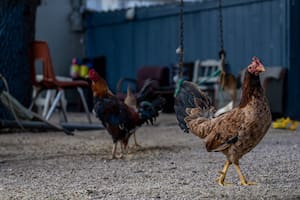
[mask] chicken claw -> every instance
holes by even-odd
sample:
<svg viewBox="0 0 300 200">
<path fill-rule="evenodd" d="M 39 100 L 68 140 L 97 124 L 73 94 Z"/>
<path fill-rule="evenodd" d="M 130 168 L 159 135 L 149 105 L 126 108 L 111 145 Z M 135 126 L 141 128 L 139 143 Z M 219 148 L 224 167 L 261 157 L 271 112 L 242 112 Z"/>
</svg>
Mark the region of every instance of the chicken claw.
<svg viewBox="0 0 300 200">
<path fill-rule="evenodd" d="M 238 164 L 233 164 L 235 168 L 240 179 L 240 184 L 243 186 L 257 185 L 257 183 L 255 182 L 251 182 L 247 181 L 245 177 L 242 173 L 240 168 Z"/>
<path fill-rule="evenodd" d="M 239 183 L 243 186 L 247 186 L 256 185 L 258 184 L 256 182 L 252 182 L 247 181 Z"/>
<path fill-rule="evenodd" d="M 119 155 L 115 155 L 115 154 L 111 156 L 110 160 L 111 159 L 112 160 L 116 159 L 120 159 L 124 158 L 124 154 L 122 153 Z"/>
<path fill-rule="evenodd" d="M 224 182 L 226 174 L 222 171 L 219 171 L 219 172 L 221 175 L 216 179 L 217 183 L 221 186 L 227 186 L 234 185 L 232 183 Z"/>
<path fill-rule="evenodd" d="M 138 149 L 142 147 L 140 144 L 136 143 L 133 145 L 134 150 L 135 149 Z"/>
<path fill-rule="evenodd" d="M 120 155 L 115 158 L 119 159 L 123 159 L 124 158 L 124 154 L 122 152 Z"/>
<path fill-rule="evenodd" d="M 216 181 L 217 181 L 220 186 L 228 186 L 233 184 L 231 183 L 224 182 L 228 169 L 231 164 L 227 159 L 226 161 L 222 171 L 219 171 L 220 175 L 217 179 Z"/>
<path fill-rule="evenodd" d="M 218 184 L 221 186 L 230 186 L 234 184 L 225 182 L 224 183 L 224 179 L 223 181 L 219 179 L 217 179 Z"/>
<path fill-rule="evenodd" d="M 124 151 L 122 145 L 121 143 L 121 150 L 122 150 L 121 154 L 117 156 L 116 153 L 117 146 L 117 142 L 113 144 L 113 145 L 112 151 L 111 160 L 116 159 L 122 159 L 124 154 Z"/>
</svg>

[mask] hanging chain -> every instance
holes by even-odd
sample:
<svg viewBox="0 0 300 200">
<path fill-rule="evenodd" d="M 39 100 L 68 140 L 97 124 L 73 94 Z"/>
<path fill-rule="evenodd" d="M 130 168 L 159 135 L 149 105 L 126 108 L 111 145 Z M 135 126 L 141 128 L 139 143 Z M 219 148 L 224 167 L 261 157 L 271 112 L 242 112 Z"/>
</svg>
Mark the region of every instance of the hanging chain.
<svg viewBox="0 0 300 200">
<path fill-rule="evenodd" d="M 180 3 L 179 23 L 179 46 L 176 50 L 176 54 L 177 53 L 179 57 L 178 70 L 179 79 L 181 79 L 183 76 L 183 65 L 184 47 L 184 24 L 183 17 L 184 13 L 183 8 L 184 8 L 184 4 L 183 0 L 181 0 Z"/>
<path fill-rule="evenodd" d="M 175 97 L 177 96 L 180 90 L 181 85 L 183 82 L 183 66 L 184 48 L 184 24 L 183 17 L 184 13 L 183 8 L 184 8 L 184 4 L 183 0 L 181 0 L 179 6 L 180 6 L 179 19 L 179 46 L 176 50 L 176 54 L 177 54 L 179 58 L 178 65 L 178 73 L 177 77 L 175 81 L 176 82 L 176 86 L 174 96 Z"/>
<path fill-rule="evenodd" d="M 220 32 L 219 38 L 220 36 L 220 50 L 219 55 L 221 59 L 223 55 L 224 58 L 225 56 L 224 44 L 223 33 L 223 22 L 222 7 L 222 0 L 217 1 L 220 3 L 218 3 L 219 19 L 219 32 L 220 30 L 219 34 Z"/>
</svg>

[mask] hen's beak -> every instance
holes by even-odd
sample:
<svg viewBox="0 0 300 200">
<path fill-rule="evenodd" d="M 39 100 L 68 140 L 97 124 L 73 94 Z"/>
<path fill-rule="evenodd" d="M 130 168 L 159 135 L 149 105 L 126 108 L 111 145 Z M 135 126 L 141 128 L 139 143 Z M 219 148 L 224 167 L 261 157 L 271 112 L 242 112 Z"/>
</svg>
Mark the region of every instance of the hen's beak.
<svg viewBox="0 0 300 200">
<path fill-rule="evenodd" d="M 256 69 L 256 70 L 259 74 L 261 72 L 265 72 L 266 71 L 263 65 L 259 65 Z"/>
</svg>

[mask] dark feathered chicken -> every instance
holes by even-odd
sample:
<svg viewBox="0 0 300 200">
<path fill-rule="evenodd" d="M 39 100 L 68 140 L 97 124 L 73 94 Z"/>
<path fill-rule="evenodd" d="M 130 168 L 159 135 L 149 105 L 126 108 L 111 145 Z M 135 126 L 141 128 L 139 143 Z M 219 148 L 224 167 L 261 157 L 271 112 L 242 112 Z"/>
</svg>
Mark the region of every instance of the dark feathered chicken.
<svg viewBox="0 0 300 200">
<path fill-rule="evenodd" d="M 142 106 L 136 111 L 136 110 L 128 106 L 123 102 L 118 99 L 109 89 L 105 80 L 101 77 L 97 73 L 93 68 L 89 72 L 89 77 L 92 81 L 91 87 L 93 91 L 94 99 L 94 112 L 96 113 L 96 117 L 100 119 L 103 125 L 112 137 L 114 145 L 112 151 L 112 158 L 116 158 L 116 152 L 117 142 L 120 141 L 121 143 L 122 156 L 124 152 L 127 153 L 127 148 L 129 137 L 135 132 L 136 128 L 140 126 L 144 123 L 150 121 L 150 122 L 157 116 L 153 114 L 152 108 L 156 108 L 153 104 Z"/>
<path fill-rule="evenodd" d="M 139 100 L 142 101 L 138 103 L 137 97 L 133 94 L 129 86 L 128 85 L 126 98 L 124 99 L 124 103 L 135 110 L 135 111 L 140 113 L 142 117 L 150 120 L 148 121 L 152 124 L 163 108 L 162 106 L 165 104 L 165 99 L 159 96 L 160 95 L 155 95 L 157 97 L 153 98 L 148 98 L 150 97 L 149 95 L 145 96 L 143 96 L 150 93 L 147 93 L 143 92 L 148 90 L 144 90 L 142 89 L 138 94 Z M 134 143 L 135 147 L 140 147 L 136 140 L 136 135 L 134 131 L 133 135 Z M 149 84 L 146 83 L 144 86 Z M 154 97 L 154 95 L 150 96 Z M 143 101 L 140 100 L 144 99 L 143 100 Z"/>
<path fill-rule="evenodd" d="M 228 168 L 231 164 L 235 167 L 240 179 L 241 185 L 251 185 L 256 183 L 247 181 L 245 177 L 242 173 L 239 166 L 239 160 L 244 155 L 255 147 L 259 143 L 266 133 L 271 123 L 271 115 L 267 99 L 261 86 L 259 78 L 259 73 L 266 71 L 258 58 L 254 57 L 252 62 L 247 68 L 242 88 L 242 96 L 241 101 L 238 107 L 213 119 L 213 109 L 211 101 L 203 92 L 199 91 L 197 86 L 192 83 L 186 81 L 182 83 L 178 94 L 175 101 L 175 110 L 180 127 L 186 132 L 190 131 L 197 136 L 203 139 L 206 146 L 207 151 L 221 152 L 225 154 L 227 160 L 223 169 L 220 173 L 221 174 L 217 180 L 220 185 L 227 184 L 224 182 Z"/>
</svg>

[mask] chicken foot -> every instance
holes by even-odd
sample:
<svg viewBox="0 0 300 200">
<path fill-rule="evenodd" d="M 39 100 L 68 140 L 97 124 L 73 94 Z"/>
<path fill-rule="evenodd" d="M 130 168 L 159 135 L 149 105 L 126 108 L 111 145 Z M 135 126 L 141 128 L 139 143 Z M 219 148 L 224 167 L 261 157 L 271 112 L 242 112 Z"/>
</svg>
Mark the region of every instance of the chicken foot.
<svg viewBox="0 0 300 200">
<path fill-rule="evenodd" d="M 228 169 L 231 164 L 227 159 L 226 161 L 222 171 L 219 171 L 220 175 L 217 179 L 216 181 L 217 181 L 219 185 L 224 186 L 232 185 L 233 184 L 224 182 Z"/>
<path fill-rule="evenodd" d="M 235 168 L 240 179 L 240 184 L 244 186 L 254 185 L 258 185 L 257 184 L 256 182 L 251 182 L 247 181 L 244 175 L 243 175 L 239 166 L 239 164 L 233 164 Z"/>
<path fill-rule="evenodd" d="M 127 144 L 125 144 L 121 142 L 120 145 L 121 143 L 121 149 L 122 155 L 125 154 L 125 155 L 128 154 L 128 148 Z"/>
<path fill-rule="evenodd" d="M 113 144 L 112 153 L 111 159 L 116 159 L 116 154 L 117 142 Z"/>
<path fill-rule="evenodd" d="M 121 143 L 121 154 L 118 156 L 116 156 L 116 154 L 117 146 L 118 142 L 116 142 L 113 144 L 112 153 L 111 159 L 119 159 L 123 158 L 123 151 L 124 151 Z"/>
</svg>

